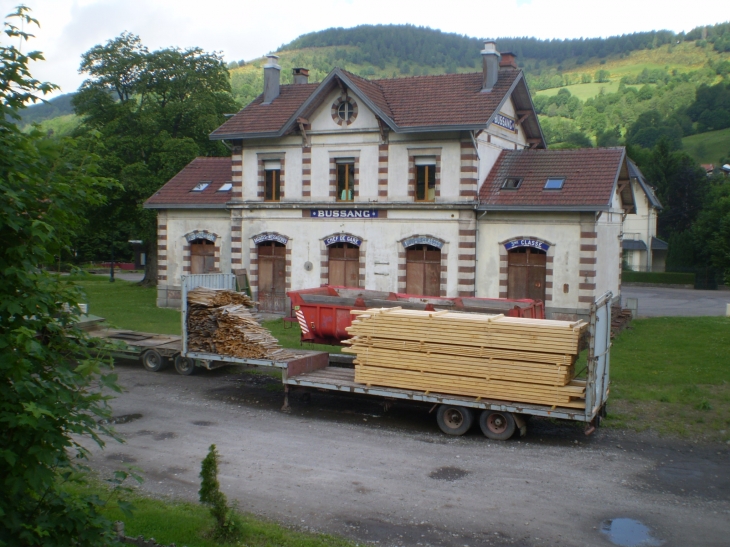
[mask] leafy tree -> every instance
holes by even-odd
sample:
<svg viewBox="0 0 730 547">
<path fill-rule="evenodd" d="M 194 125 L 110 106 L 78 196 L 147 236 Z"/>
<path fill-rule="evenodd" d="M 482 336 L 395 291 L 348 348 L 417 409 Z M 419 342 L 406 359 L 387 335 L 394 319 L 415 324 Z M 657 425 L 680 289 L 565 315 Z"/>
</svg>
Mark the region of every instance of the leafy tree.
<svg viewBox="0 0 730 547">
<path fill-rule="evenodd" d="M 81 140 L 98 131 L 107 147 L 102 164 L 104 174 L 120 181 L 121 186 L 109 194 L 106 204 L 91 211 L 89 230 L 75 242 L 83 258 L 108 258 L 113 248 L 116 256 L 131 252 L 127 240 L 140 239 L 145 240 L 147 261 L 145 281 L 152 284 L 156 283 L 156 218 L 154 213 L 142 208 L 143 202 L 196 156 L 228 155 L 228 150 L 219 142 L 209 141 L 208 134 L 225 121 L 225 114 L 237 111 L 238 105 L 231 95 L 228 69 L 218 53 L 208 53 L 198 48 L 185 49 L 171 48 L 150 52 L 136 35 L 124 33 L 102 45 L 95 46 L 83 55 L 80 71 L 89 76 L 74 99 L 75 112 L 84 118 L 78 136 Z"/>
<path fill-rule="evenodd" d="M 730 185 L 725 182 L 723 174 L 719 177 L 711 187 L 704 207 L 699 215 L 693 228 L 694 244 L 695 248 L 700 250 L 700 258 L 703 264 L 711 264 L 724 273 L 725 284 L 730 284 Z"/>
<path fill-rule="evenodd" d="M 680 151 L 673 151 L 668 139 L 661 139 L 649 154 L 642 154 L 631 148 L 628 155 L 636 160 L 647 179 L 657 190 L 657 195 L 663 206 L 658 218 L 658 231 L 661 237 L 668 238 L 673 234 L 690 230 L 704 205 L 709 186 L 705 172 L 689 155 Z"/>
<path fill-rule="evenodd" d="M 62 487 L 63 482 L 83 479 L 79 462 L 88 455 L 79 438 L 87 436 L 103 447 L 102 433 L 113 433 L 96 420 L 109 418 L 108 396 L 101 393 L 99 385 L 119 392 L 114 375 L 104 371 L 104 363 L 91 355 L 86 334 L 76 326 L 82 297 L 75 285 L 41 268 L 43 264 L 53 263 L 55 257 L 69 248 L 70 241 L 83 222 L 85 208 L 103 203 L 103 193 L 112 187 L 112 182 L 99 176 L 99 158 L 95 153 L 93 140 L 50 139 L 37 129 L 22 133 L 17 124 L 22 108 L 57 87 L 32 78 L 27 64 L 44 58 L 38 51 L 25 54 L 13 45 L 0 45 L 0 191 L 4 197 L 0 204 L 0 270 L 4 274 L 0 290 L 0 546 L 87 546 L 109 544 L 111 523 L 98 513 L 102 501 L 94 497 L 69 494 Z M 9 41 L 26 41 L 32 36 L 16 26 L 15 20 L 25 26 L 38 23 L 22 5 L 5 20 L 4 33 Z"/>
</svg>

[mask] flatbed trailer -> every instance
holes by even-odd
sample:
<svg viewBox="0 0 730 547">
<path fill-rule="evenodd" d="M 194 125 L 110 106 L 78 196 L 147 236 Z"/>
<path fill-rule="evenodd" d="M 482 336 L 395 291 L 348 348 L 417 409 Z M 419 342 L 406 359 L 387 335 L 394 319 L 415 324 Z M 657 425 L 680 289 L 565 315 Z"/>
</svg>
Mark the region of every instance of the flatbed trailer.
<svg viewBox="0 0 730 547">
<path fill-rule="evenodd" d="M 592 434 L 605 414 L 605 406 L 609 391 L 611 304 L 612 294 L 608 291 L 591 306 L 588 333 L 586 376 L 586 404 L 585 409 L 519 403 L 501 400 L 465 397 L 386 387 L 368 386 L 355 382 L 355 369 L 331 365 L 328 353 L 298 351 L 303 357 L 286 361 L 247 359 L 187 351 L 184 336 L 182 357 L 204 361 L 212 360 L 239 364 L 274 367 L 281 370 L 285 396 L 283 410 L 290 410 L 289 393 L 294 390 L 307 390 L 355 394 L 390 400 L 432 405 L 432 410 L 438 409 L 437 422 L 443 432 L 453 435 L 461 435 L 469 429 L 476 419 L 475 413 L 479 411 L 479 422 L 485 435 L 491 439 L 506 440 L 517 431 L 525 435 L 527 419 L 532 415 L 581 422 L 585 423 L 585 434 Z M 208 280 L 203 276 L 190 276 L 190 281 L 183 277 L 183 334 L 186 332 L 187 291 L 199 286 L 222 288 L 217 280 Z M 482 421 L 491 424 L 491 428 L 483 426 Z"/>
</svg>

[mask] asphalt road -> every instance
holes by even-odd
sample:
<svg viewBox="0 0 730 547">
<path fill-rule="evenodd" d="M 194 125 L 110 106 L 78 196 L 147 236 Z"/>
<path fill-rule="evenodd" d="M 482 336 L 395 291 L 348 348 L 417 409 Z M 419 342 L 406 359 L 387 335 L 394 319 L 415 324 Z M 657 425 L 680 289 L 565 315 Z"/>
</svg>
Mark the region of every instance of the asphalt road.
<svg viewBox="0 0 730 547">
<path fill-rule="evenodd" d="M 154 494 L 196 500 L 201 462 L 210 444 L 215 443 L 223 459 L 219 477 L 223 491 L 248 511 L 297 528 L 332 533 L 379 545 L 500 546 L 505 545 L 579 547 L 612 545 L 600 528 L 609 519 L 630 518 L 642 521 L 665 546 L 727 546 L 730 535 L 730 445 L 704 445 L 599 429 L 592 437 L 585 437 L 579 427 L 534 418 L 528 425 L 528 437 L 504 442 L 488 441 L 477 430 L 457 439 L 441 434 L 428 407 L 397 405 L 385 412 L 380 402 L 321 393 L 291 396 L 292 413 L 281 413 L 280 380 L 234 367 L 182 378 L 170 369 L 157 373 L 146 372 L 137 363 L 123 362 L 116 367 L 126 392 L 113 402 L 118 431 L 127 441 L 122 445 L 110 440 L 104 451 L 92 447 L 92 465 L 105 475 L 129 462 L 142 469 L 146 480 L 141 488 Z"/>
<path fill-rule="evenodd" d="M 724 316 L 726 312 L 726 307 L 730 300 L 730 290 L 700 290 L 676 288 L 635 286 L 626 285 L 622 286 L 622 303 L 625 307 L 627 298 L 638 298 L 638 311 L 639 317 L 669 316 Z"/>
</svg>

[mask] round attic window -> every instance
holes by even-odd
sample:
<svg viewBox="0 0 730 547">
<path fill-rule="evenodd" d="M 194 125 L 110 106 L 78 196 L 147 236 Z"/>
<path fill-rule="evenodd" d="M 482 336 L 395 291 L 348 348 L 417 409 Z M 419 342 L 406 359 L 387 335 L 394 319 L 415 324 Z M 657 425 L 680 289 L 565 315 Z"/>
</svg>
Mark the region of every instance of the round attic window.
<svg viewBox="0 0 730 547">
<path fill-rule="evenodd" d="M 348 97 L 340 97 L 332 106 L 332 117 L 335 122 L 340 125 L 350 125 L 356 119 L 358 112 L 358 107 L 354 100 Z"/>
</svg>

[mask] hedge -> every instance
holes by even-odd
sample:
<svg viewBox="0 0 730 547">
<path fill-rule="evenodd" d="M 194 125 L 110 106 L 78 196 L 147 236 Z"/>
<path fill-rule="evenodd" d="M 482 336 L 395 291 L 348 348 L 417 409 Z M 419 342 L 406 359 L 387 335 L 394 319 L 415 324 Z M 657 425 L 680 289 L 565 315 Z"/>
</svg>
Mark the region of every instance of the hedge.
<svg viewBox="0 0 730 547">
<path fill-rule="evenodd" d="M 642 283 L 667 284 L 673 284 L 694 285 L 695 281 L 695 273 L 669 272 L 645 272 L 623 271 L 622 276 L 622 282 L 631 283 L 631 282 Z"/>
</svg>

